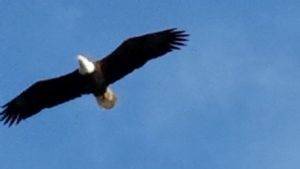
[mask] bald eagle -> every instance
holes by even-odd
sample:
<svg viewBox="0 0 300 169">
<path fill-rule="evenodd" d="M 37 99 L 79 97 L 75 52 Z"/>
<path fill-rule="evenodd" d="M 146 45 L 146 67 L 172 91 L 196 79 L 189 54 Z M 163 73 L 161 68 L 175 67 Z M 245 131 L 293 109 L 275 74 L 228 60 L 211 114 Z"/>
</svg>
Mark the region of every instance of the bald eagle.
<svg viewBox="0 0 300 169">
<path fill-rule="evenodd" d="M 136 69 L 142 67 L 147 61 L 161 56 L 173 50 L 178 50 L 180 46 L 184 46 L 188 35 L 185 31 L 174 28 L 130 38 L 126 40 L 116 49 L 112 53 L 100 60 L 95 61 L 91 61 L 83 55 L 78 55 L 79 68 L 70 73 L 66 74 L 62 76 L 50 79 L 37 81 L 27 89 L 7 103 L 2 106 L 3 110 L 0 114 L 0 121 L 2 121 L 9 126 L 17 124 L 21 121 L 38 113 L 45 108 L 50 108 L 57 105 L 71 100 L 86 94 L 93 94 L 101 107 L 108 109 L 114 107 L 117 97 L 109 87 L 109 85 L 122 78 Z"/>
</svg>

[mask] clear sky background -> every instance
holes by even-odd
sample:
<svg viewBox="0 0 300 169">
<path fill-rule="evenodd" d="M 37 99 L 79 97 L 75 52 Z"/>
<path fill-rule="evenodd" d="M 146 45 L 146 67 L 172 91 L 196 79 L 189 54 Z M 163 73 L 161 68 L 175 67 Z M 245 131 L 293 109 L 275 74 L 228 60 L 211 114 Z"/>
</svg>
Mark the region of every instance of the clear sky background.
<svg viewBox="0 0 300 169">
<path fill-rule="evenodd" d="M 0 103 L 4 104 L 37 80 L 55 77 L 69 72 L 77 68 L 76 54 L 82 53 L 93 59 L 99 59 L 112 51 L 124 40 L 129 37 L 174 27 L 186 30 L 191 34 L 188 46 L 179 51 L 172 52 L 162 58 L 152 61 L 112 86 L 119 98 L 117 106 L 111 112 L 100 109 L 92 96 L 86 96 L 51 109 L 46 109 L 38 115 L 24 121 L 16 127 L 0 126 L 0 169 L 81 169 L 85 168 L 92 169 L 226 169 L 299 169 L 300 163 L 300 1 L 286 0 L 253 0 L 249 1 L 227 0 L 166 0 L 162 1 L 144 0 L 134 0 L 130 1 L 118 0 L 101 1 L 95 0 L 25 0 L 0 0 Z"/>
</svg>

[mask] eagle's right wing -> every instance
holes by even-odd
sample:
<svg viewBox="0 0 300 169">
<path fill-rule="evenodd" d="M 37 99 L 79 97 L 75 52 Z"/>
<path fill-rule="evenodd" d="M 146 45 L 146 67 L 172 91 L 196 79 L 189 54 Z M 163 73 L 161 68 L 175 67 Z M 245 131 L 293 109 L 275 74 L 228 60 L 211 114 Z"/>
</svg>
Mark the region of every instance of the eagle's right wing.
<svg viewBox="0 0 300 169">
<path fill-rule="evenodd" d="M 175 49 L 179 49 L 180 46 L 185 46 L 184 42 L 188 40 L 185 38 L 189 35 L 182 31 L 175 29 L 169 29 L 162 31 L 148 34 L 141 36 L 131 38 L 125 41 L 114 51 L 109 55 L 103 59 L 97 62 L 100 64 L 105 79 L 108 84 L 114 83 L 116 81 L 120 79 L 134 70 L 144 65 L 148 60 L 156 58 L 165 54 Z"/>
</svg>

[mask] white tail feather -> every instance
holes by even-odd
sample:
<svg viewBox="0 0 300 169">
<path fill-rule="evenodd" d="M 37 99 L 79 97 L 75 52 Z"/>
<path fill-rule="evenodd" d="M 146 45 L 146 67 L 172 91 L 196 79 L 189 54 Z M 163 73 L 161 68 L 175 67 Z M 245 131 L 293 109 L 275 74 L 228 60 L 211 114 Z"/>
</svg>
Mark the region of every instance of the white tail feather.
<svg viewBox="0 0 300 169">
<path fill-rule="evenodd" d="M 105 93 L 102 96 L 96 97 L 98 103 L 102 108 L 106 109 L 110 109 L 114 107 L 117 101 L 117 97 L 116 96 L 110 88 L 107 88 Z"/>
</svg>

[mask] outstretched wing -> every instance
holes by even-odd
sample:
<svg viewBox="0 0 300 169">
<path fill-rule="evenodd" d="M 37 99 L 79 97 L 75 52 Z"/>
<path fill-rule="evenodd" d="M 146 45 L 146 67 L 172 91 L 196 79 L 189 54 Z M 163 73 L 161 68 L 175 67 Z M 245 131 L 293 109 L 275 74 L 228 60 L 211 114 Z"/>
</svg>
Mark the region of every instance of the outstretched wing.
<svg viewBox="0 0 300 169">
<path fill-rule="evenodd" d="M 16 97 L 3 106 L 4 110 L 0 114 L 1 118 L 0 121 L 4 121 L 4 124 L 8 124 L 10 126 L 14 124 L 18 124 L 20 121 L 25 119 L 39 112 L 43 109 L 52 107 L 80 96 L 83 94 L 88 93 L 86 86 L 87 86 L 87 81 L 83 76 L 79 74 L 77 70 L 76 71 L 60 77 L 47 80 L 39 81 L 35 83 Z"/>
<path fill-rule="evenodd" d="M 153 33 L 147 34 L 142 36 L 136 37 L 131 38 L 125 41 L 114 51 L 109 55 L 103 59 L 97 62 L 101 67 L 104 77 L 108 84 L 114 83 L 116 81 L 120 79 L 134 70 L 144 65 L 148 60 L 156 58 L 165 54 L 175 49 L 179 49 L 180 46 L 185 46 L 184 42 L 188 40 L 185 38 L 189 35 L 184 32 L 186 31 L 180 31 L 175 28 Z"/>
</svg>

